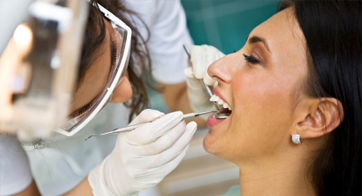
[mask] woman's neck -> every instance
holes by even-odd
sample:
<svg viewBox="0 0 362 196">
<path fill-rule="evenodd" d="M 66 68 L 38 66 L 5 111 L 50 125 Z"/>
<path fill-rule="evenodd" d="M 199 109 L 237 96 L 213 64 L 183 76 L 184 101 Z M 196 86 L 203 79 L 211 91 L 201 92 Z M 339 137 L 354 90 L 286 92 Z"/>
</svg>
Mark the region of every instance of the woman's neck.
<svg viewBox="0 0 362 196">
<path fill-rule="evenodd" d="M 307 177 L 307 172 L 309 168 L 307 165 L 303 165 L 301 159 L 293 155 L 290 156 L 283 156 L 287 159 L 265 159 L 264 163 L 261 161 L 256 163 L 250 164 L 238 164 L 240 169 L 240 181 L 241 195 L 243 196 L 260 195 L 267 196 L 271 195 L 276 196 L 291 196 L 289 195 L 298 196 L 311 196 L 316 195 L 314 191 L 313 187 L 310 181 Z"/>
</svg>

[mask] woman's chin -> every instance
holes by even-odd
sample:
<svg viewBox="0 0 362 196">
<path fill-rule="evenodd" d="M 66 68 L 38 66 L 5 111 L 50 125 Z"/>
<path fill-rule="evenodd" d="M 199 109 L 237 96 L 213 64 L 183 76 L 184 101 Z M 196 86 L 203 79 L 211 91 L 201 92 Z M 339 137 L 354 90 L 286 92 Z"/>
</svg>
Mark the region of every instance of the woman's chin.
<svg viewBox="0 0 362 196">
<path fill-rule="evenodd" d="M 216 142 L 217 138 L 213 137 L 215 136 L 209 132 L 205 137 L 203 141 L 203 146 L 206 151 L 211 154 L 214 154 L 214 156 L 217 152 L 217 148 L 218 150 Z"/>
<path fill-rule="evenodd" d="M 227 126 L 229 118 L 223 119 L 218 119 L 213 116 L 215 115 L 211 115 L 208 119 L 207 121 L 209 129 L 209 131 L 206 135 L 203 141 L 203 145 L 205 150 L 209 153 L 214 155 L 218 154 L 223 145 L 222 144 L 223 139 L 227 131 L 226 131 L 228 126 Z"/>
</svg>

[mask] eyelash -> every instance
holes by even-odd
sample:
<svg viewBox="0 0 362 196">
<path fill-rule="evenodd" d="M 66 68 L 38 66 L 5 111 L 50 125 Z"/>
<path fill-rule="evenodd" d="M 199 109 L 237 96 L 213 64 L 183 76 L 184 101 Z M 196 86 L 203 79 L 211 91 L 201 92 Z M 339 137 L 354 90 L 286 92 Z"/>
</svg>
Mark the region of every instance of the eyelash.
<svg viewBox="0 0 362 196">
<path fill-rule="evenodd" d="M 115 62 L 117 59 L 117 54 L 118 42 L 114 41 L 112 41 L 113 43 L 113 47 L 112 56 Z"/>
<path fill-rule="evenodd" d="M 87 111 L 89 108 L 90 110 L 90 106 L 91 107 L 93 103 L 91 103 L 93 102 L 89 103 L 83 107 L 80 111 L 75 114 L 74 117 L 77 117 L 81 115 Z"/>
<path fill-rule="evenodd" d="M 251 56 L 249 56 L 245 54 L 242 55 L 245 57 L 245 60 L 252 64 L 257 64 L 261 63 L 260 60 L 259 60 L 256 58 L 250 55 Z"/>
</svg>

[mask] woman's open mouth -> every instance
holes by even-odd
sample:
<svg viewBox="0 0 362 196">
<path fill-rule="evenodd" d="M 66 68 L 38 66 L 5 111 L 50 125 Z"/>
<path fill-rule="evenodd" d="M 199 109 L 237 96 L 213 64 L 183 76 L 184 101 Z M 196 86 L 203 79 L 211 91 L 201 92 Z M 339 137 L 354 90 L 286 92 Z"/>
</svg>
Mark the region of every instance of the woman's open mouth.
<svg viewBox="0 0 362 196">
<path fill-rule="evenodd" d="M 220 106 L 225 109 L 227 109 L 231 111 L 231 107 L 222 99 L 218 96 L 214 94 L 209 100 L 212 102 L 216 103 Z"/>
<path fill-rule="evenodd" d="M 228 118 L 231 115 L 232 111 L 231 107 L 218 96 L 217 95 L 213 95 L 210 99 L 210 101 L 218 104 L 219 106 L 219 108 L 223 108 L 217 114 L 213 115 L 210 116 L 207 121 L 208 126 L 211 127 L 216 125 L 222 122 Z"/>
</svg>

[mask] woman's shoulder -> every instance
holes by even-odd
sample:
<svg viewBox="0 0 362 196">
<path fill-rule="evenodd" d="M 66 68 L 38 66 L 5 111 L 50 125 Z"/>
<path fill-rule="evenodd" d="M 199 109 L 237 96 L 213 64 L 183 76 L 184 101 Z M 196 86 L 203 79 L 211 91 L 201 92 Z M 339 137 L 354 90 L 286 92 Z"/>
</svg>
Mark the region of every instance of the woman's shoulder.
<svg viewBox="0 0 362 196">
<path fill-rule="evenodd" d="M 240 186 L 238 185 L 234 186 L 233 186 L 228 189 L 228 191 L 222 196 L 240 196 Z"/>
</svg>

